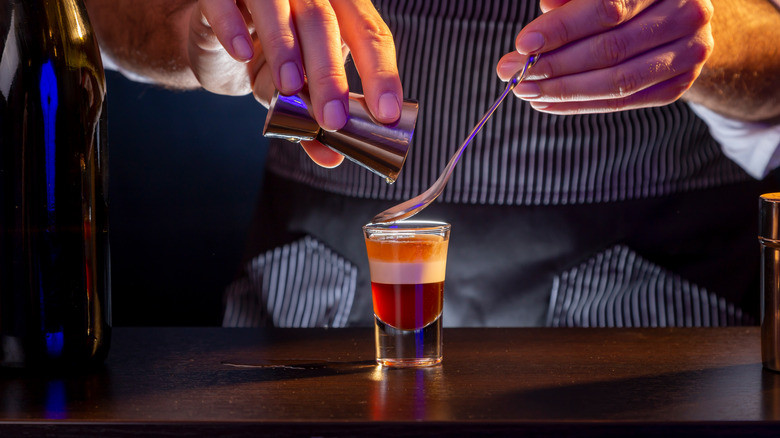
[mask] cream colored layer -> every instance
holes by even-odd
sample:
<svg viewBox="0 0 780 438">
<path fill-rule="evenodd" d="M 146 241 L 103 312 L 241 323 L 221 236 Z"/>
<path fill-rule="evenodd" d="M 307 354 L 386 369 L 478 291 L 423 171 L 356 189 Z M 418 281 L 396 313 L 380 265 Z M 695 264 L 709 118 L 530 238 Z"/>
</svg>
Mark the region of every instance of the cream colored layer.
<svg viewBox="0 0 780 438">
<path fill-rule="evenodd" d="M 421 263 L 422 262 L 412 263 L 386 262 L 369 259 L 371 281 L 376 283 L 395 284 L 415 284 L 441 282 L 445 281 L 446 260 Z"/>
</svg>

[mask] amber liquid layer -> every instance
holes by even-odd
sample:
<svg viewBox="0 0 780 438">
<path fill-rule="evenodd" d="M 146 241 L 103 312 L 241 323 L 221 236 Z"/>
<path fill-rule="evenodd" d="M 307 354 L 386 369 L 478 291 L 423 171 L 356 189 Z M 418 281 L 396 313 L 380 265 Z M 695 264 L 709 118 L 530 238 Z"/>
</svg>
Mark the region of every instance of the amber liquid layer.
<svg viewBox="0 0 780 438">
<path fill-rule="evenodd" d="M 440 282 L 420 284 L 388 284 L 372 282 L 372 290 L 375 315 L 383 322 L 397 329 L 404 330 L 414 330 L 422 328 L 430 324 L 441 314 L 443 306 L 443 298 L 444 282 Z"/>
</svg>

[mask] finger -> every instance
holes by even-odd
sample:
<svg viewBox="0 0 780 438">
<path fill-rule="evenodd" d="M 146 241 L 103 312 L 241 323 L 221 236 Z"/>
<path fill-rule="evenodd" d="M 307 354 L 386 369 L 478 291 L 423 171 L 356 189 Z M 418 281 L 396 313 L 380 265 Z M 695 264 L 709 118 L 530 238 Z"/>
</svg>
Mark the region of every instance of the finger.
<svg viewBox="0 0 780 438">
<path fill-rule="evenodd" d="M 326 168 L 332 168 L 336 167 L 342 163 L 344 159 L 344 156 L 338 153 L 316 141 L 301 141 L 300 144 L 309 157 L 317 164 Z"/>
<path fill-rule="evenodd" d="M 496 71 L 500 79 L 506 82 L 524 67 L 530 55 L 523 55 L 515 51 L 513 51 L 503 56 L 499 61 L 496 67 Z M 528 69 L 525 78 L 544 79 L 545 77 L 536 74 L 536 66 L 542 61 L 536 61 L 538 62 Z M 546 54 L 539 59 L 545 58 L 550 55 Z"/>
<path fill-rule="evenodd" d="M 673 2 L 666 2 L 658 6 L 648 9 L 627 23 L 616 28 L 570 44 L 552 52 L 545 54 L 529 73 L 528 78 L 533 79 L 563 76 L 579 72 L 608 67 L 618 64 L 654 48 L 685 37 L 689 37 L 698 32 L 709 22 L 711 15 L 706 11 L 689 2 L 680 10 Z M 499 77 L 511 77 L 523 56 L 507 56 L 498 63 Z"/>
<path fill-rule="evenodd" d="M 687 72 L 679 76 L 672 78 L 624 98 L 609 99 L 588 101 L 560 102 L 530 102 L 531 106 L 538 111 L 561 115 L 605 113 L 666 105 L 679 99 L 690 86 L 694 72 Z"/>
<path fill-rule="evenodd" d="M 265 107 L 269 109 L 271 100 L 276 89 L 273 83 L 271 69 L 265 58 L 262 46 L 256 47 L 256 53 L 255 61 L 251 75 L 253 79 L 252 84 L 252 89 L 255 99 Z"/>
<path fill-rule="evenodd" d="M 252 41 L 243 15 L 240 8 L 236 4 L 234 0 L 201 0 L 195 10 L 197 16 L 192 17 L 200 22 L 204 33 L 199 40 L 203 49 L 208 50 L 215 50 L 223 47 L 234 59 L 244 62 L 251 60 L 254 54 Z M 209 37 L 208 32 L 210 27 L 221 46 L 216 45 L 216 41 Z"/>
<path fill-rule="evenodd" d="M 539 52 L 548 52 L 585 37 L 603 32 L 618 26 L 635 16 L 650 5 L 654 0 L 573 0 L 559 7 L 541 15 L 522 29 L 516 39 L 516 50 L 522 54 L 529 54 Z"/>
<path fill-rule="evenodd" d="M 258 53 L 255 65 L 258 66 L 254 74 L 253 93 L 255 98 L 268 109 L 271 98 L 275 90 L 274 86 L 271 80 L 271 70 L 269 64 L 265 61 L 262 47 L 258 47 Z M 330 168 L 338 166 L 343 160 L 344 156 L 338 153 L 316 141 L 301 141 L 301 146 L 310 158 L 317 164 L 323 167 Z"/>
<path fill-rule="evenodd" d="M 237 61 L 221 43 L 200 7 L 200 3 L 194 3 L 190 17 L 187 45 L 187 53 L 191 69 L 201 86 L 205 89 L 218 94 L 240 96 L 251 92 L 251 78 L 248 71 L 252 68 L 252 63 L 239 60 Z M 250 29 L 245 24 L 243 29 Z"/>
<path fill-rule="evenodd" d="M 561 6 L 567 3 L 572 0 L 540 0 L 540 8 L 543 13 L 545 13 L 551 10 Z"/>
<path fill-rule="evenodd" d="M 287 1 L 247 0 L 247 5 L 254 21 L 256 30 L 262 45 L 266 60 L 269 65 L 274 85 L 282 94 L 289 95 L 299 92 L 304 84 L 304 71 L 301 56 L 301 52 L 294 25 L 290 6 Z"/>
<path fill-rule="evenodd" d="M 358 70 L 361 74 L 364 95 L 369 109 L 376 119 L 383 123 L 393 123 L 400 117 L 403 92 L 397 66 L 395 47 L 392 35 L 388 27 L 369 0 L 345 1 L 334 2 L 333 6 L 340 23 L 351 23 L 347 26 L 341 26 L 341 34 L 352 53 L 352 57 Z"/>
<path fill-rule="evenodd" d="M 323 129 L 333 131 L 341 128 L 347 123 L 347 110 L 348 88 L 342 57 L 341 39 L 337 17 L 327 0 L 293 0 L 291 6 L 292 13 L 302 52 L 315 118 Z"/>
<path fill-rule="evenodd" d="M 693 39 L 685 38 L 637 57 L 613 67 L 589 71 L 550 79 L 520 83 L 513 90 L 516 96 L 529 100 L 544 102 L 579 101 L 624 98 L 671 78 L 680 76 L 687 72 L 694 72 L 693 81 L 711 52 L 713 44 L 707 39 L 708 33 L 705 28 L 699 37 Z"/>
</svg>

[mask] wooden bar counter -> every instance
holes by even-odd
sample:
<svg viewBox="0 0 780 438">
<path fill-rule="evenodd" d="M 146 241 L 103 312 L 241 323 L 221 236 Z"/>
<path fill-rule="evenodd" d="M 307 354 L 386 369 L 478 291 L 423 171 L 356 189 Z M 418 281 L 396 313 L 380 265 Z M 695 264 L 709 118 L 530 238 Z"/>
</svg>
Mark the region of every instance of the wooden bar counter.
<svg viewBox="0 0 780 438">
<path fill-rule="evenodd" d="M 0 436 L 316 436 L 633 436 L 780 436 L 780 374 L 762 369 L 758 327 L 733 328 L 621 329 L 449 328 L 444 331 L 444 363 L 430 369 L 385 369 L 373 363 L 373 329 L 116 328 L 110 357 L 102 369 L 83 375 L 45 377 L 4 370 L 0 376 Z"/>
</svg>

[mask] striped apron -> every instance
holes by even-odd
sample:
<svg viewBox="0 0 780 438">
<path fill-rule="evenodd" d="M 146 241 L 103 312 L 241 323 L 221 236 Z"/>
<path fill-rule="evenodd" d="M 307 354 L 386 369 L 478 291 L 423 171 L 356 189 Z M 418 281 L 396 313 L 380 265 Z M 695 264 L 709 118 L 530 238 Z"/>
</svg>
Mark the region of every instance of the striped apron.
<svg viewBox="0 0 780 438">
<path fill-rule="evenodd" d="M 519 99 L 508 99 L 466 151 L 442 196 L 420 216 L 453 223 L 445 291 L 444 325 L 454 326 L 667 326 L 752 324 L 757 310 L 756 196 L 777 188 L 773 177 L 756 182 L 724 156 L 702 121 L 681 101 L 665 106 L 606 114 L 562 116 L 539 113 Z M 420 112 L 410 154 L 396 183 L 392 185 L 348 161 L 335 169 L 318 168 L 295 144 L 273 140 L 267 160 L 267 171 L 241 275 L 225 292 L 225 326 L 323 326 L 370 325 L 373 319 L 365 250 L 360 227 L 377 213 L 426 189 L 504 86 L 494 72 L 498 59 L 512 49 L 519 29 L 539 14 L 538 1 L 480 0 L 439 1 L 381 0 L 374 2 L 394 34 L 405 96 L 420 101 Z M 348 61 L 351 90 L 360 91 L 359 79 Z"/>
</svg>

